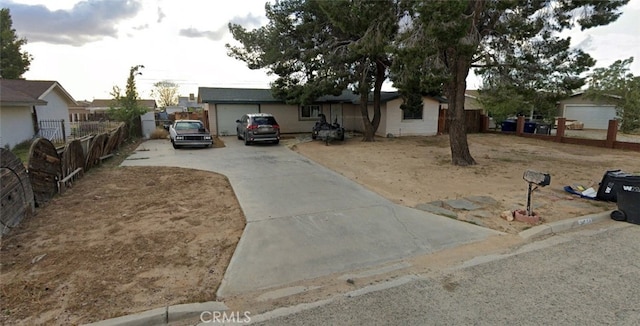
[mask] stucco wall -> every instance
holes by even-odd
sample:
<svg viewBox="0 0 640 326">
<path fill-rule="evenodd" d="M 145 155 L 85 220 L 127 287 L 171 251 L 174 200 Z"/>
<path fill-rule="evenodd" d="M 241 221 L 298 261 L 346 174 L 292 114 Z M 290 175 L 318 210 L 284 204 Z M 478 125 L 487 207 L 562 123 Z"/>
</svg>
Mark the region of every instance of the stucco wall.
<svg viewBox="0 0 640 326">
<path fill-rule="evenodd" d="M 276 104 L 261 104 L 261 112 L 273 114 L 281 128 L 281 133 L 311 133 L 312 128 L 318 119 L 316 118 L 309 120 L 299 118 L 299 107 L 296 105 Z M 329 105 L 322 105 L 321 108 L 322 113 L 329 115 Z"/>
<path fill-rule="evenodd" d="M 0 110 L 0 146 L 4 147 L 7 143 L 11 148 L 23 141 L 28 140 L 34 137 L 34 130 L 32 120 L 31 107 L 2 107 Z"/>
<path fill-rule="evenodd" d="M 439 102 L 429 97 L 423 97 L 423 112 L 422 119 L 403 120 L 403 113 L 399 106 L 402 104 L 402 99 L 397 99 L 387 102 L 386 117 L 386 129 L 378 128 L 378 134 L 385 136 L 390 133 L 397 137 L 398 136 L 413 136 L 418 135 L 429 136 L 437 134 L 438 126 L 438 122 Z"/>
<path fill-rule="evenodd" d="M 71 132 L 69 120 L 69 104 L 60 96 L 59 92 L 55 90 L 48 93 L 42 100 L 46 101 L 48 105 L 40 106 L 36 106 L 37 117 L 39 121 L 44 120 L 65 120 L 65 131 L 67 138 Z"/>
<path fill-rule="evenodd" d="M 359 106 L 351 104 L 343 104 L 343 129 L 350 131 L 362 131 L 362 121 Z"/>
</svg>

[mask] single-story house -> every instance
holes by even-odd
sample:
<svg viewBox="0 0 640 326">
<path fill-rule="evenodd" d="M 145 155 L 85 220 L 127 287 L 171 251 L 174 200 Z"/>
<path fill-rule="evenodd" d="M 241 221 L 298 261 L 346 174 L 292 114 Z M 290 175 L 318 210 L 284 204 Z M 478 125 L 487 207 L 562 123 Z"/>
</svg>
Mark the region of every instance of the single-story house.
<svg viewBox="0 0 640 326">
<path fill-rule="evenodd" d="M 186 108 L 187 109 L 203 109 L 203 104 L 197 102 L 197 99 L 193 93 L 190 93 L 188 97 L 186 96 L 179 96 L 178 99 L 178 104 L 177 106 Z"/>
<path fill-rule="evenodd" d="M 585 129 L 608 129 L 608 121 L 618 118 L 615 105 L 591 100 L 586 98 L 584 92 L 578 92 L 565 99 L 558 102 L 558 116 L 566 118 L 568 120 L 576 120 L 582 122 Z"/>
<path fill-rule="evenodd" d="M 70 107 L 69 110 L 69 121 L 73 122 L 82 121 L 88 121 L 89 119 L 89 112 L 88 108 L 91 104 L 91 102 L 85 100 L 81 100 L 79 101 L 75 101 L 77 102 L 77 106 Z"/>
<path fill-rule="evenodd" d="M 22 80 L 0 79 L 0 146 L 12 147 L 19 143 L 33 138 L 37 135 L 51 139 L 54 138 L 61 139 L 63 135 L 68 136 L 71 132 L 69 123 L 50 123 L 47 121 L 54 121 L 58 122 L 62 120 L 68 122 L 69 116 L 69 107 L 73 107 L 78 105 L 71 95 L 56 81 Z"/>
<path fill-rule="evenodd" d="M 320 113 L 325 114 L 328 121 L 340 123 L 346 130 L 362 132 L 364 128 L 360 108 L 359 96 L 347 90 L 337 96 L 322 96 L 311 105 L 291 105 L 273 97 L 270 89 L 248 89 L 199 87 L 198 94 L 198 102 L 203 104 L 205 109 L 208 113 L 209 124 L 212 134 L 223 136 L 236 134 L 236 122 L 243 114 L 258 112 L 274 114 L 280 125 L 282 133 L 303 133 L 310 132 Z M 376 134 L 380 136 L 434 135 L 438 133 L 440 111 L 446 108 L 446 100 L 427 96 L 423 96 L 423 111 L 414 113 L 402 111 L 399 107 L 403 102 L 398 92 L 381 92 L 381 121 Z M 373 117 L 373 107 L 371 99 L 369 105 L 369 115 Z"/>
</svg>

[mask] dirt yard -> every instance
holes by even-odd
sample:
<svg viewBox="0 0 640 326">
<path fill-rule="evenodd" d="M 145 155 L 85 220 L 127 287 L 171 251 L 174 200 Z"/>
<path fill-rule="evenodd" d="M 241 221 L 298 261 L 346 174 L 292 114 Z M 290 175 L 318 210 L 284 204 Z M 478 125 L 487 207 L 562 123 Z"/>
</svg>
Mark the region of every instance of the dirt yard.
<svg viewBox="0 0 640 326">
<path fill-rule="evenodd" d="M 448 136 L 422 137 L 380 138 L 374 143 L 363 143 L 358 136 L 343 142 L 336 141 L 327 146 L 321 141 L 295 144 L 293 149 L 319 163 L 332 169 L 372 190 L 396 203 L 411 207 L 421 204 L 473 196 L 489 196 L 496 200 L 495 204 L 478 211 L 453 210 L 459 219 L 505 232 L 516 233 L 530 227 L 530 225 L 515 221 L 509 222 L 499 216 L 505 210 L 525 209 L 527 200 L 527 184 L 522 178 L 524 171 L 530 169 L 551 174 L 551 185 L 537 190 L 533 193 L 532 200 L 534 211 L 540 215 L 544 223 L 615 209 L 615 204 L 579 198 L 564 191 L 563 186 L 578 184 L 597 189 L 603 175 L 607 170 L 618 169 L 631 173 L 640 173 L 640 153 L 557 143 L 497 134 L 473 134 L 468 137 L 471 154 L 479 164 L 469 167 L 451 166 Z"/>
<path fill-rule="evenodd" d="M 118 167 L 119 162 L 126 156 L 124 152 L 101 167 L 92 170 L 71 189 L 37 211 L 37 215 L 24 221 L 19 228 L 3 238 L 0 249 L 0 325 L 33 325 L 42 324 L 65 325 L 87 323 L 174 304 L 215 300 L 215 294 L 245 225 L 243 214 L 226 177 L 208 172 L 176 168 L 144 167 Z M 596 186 L 606 169 L 619 169 L 640 174 L 640 153 L 619 151 L 554 143 L 494 134 L 469 135 L 470 151 L 479 164 L 464 168 L 451 166 L 447 136 L 378 139 L 376 143 L 364 143 L 355 138 L 325 146 L 321 141 L 301 143 L 293 138 L 285 140 L 293 149 L 365 186 L 397 203 L 411 207 L 424 203 L 480 195 L 493 197 L 498 203 L 479 212 L 457 211 L 459 219 L 512 233 L 531 227 L 521 222 L 508 222 L 498 217 L 501 211 L 525 207 L 527 183 L 521 177 L 526 168 L 551 173 L 551 186 L 539 189 L 533 199 L 535 209 L 547 222 L 613 209 L 613 204 L 577 198 L 563 191 L 563 186 L 577 184 Z"/>
<path fill-rule="evenodd" d="M 215 300 L 215 294 L 244 228 L 245 221 L 233 190 L 225 176 L 203 171 L 176 168 L 154 167 L 117 167 L 112 161 L 105 166 L 93 169 L 70 190 L 55 198 L 46 207 L 37 209 L 37 215 L 24 221 L 18 228 L 2 239 L 0 254 L 1 269 L 0 278 L 0 325 L 69 325 L 92 322 L 169 305 Z"/>
</svg>

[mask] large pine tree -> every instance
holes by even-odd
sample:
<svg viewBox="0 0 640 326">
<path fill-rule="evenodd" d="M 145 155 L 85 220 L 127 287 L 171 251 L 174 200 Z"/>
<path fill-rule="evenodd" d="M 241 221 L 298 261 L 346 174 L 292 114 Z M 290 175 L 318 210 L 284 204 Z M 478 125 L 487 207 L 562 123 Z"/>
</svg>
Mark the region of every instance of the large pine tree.
<svg viewBox="0 0 640 326">
<path fill-rule="evenodd" d="M 348 88 L 359 94 L 364 130 L 363 140 L 372 142 L 380 122 L 380 99 L 382 84 L 386 80 L 391 63 L 389 48 L 398 30 L 398 2 L 394 0 L 336 0 L 332 1 L 316 0 L 282 0 L 266 6 L 266 13 L 269 23 L 265 26 L 248 32 L 242 25 L 230 24 L 229 28 L 235 39 L 240 42 L 240 46 L 228 46 L 230 55 L 247 63 L 250 69 L 265 69 L 279 77 L 272 84 L 273 94 L 289 103 L 308 104 L 321 95 L 337 95 Z M 370 93 L 373 93 L 373 118 L 369 114 L 368 105 Z"/>
<path fill-rule="evenodd" d="M 466 134 L 464 105 L 467 75 L 472 67 L 482 68 L 482 72 L 502 75 L 505 79 L 512 73 L 512 81 L 539 82 L 531 87 L 531 91 L 545 91 L 550 84 L 562 79 L 568 85 L 580 85 L 581 81 L 573 78 L 595 63 L 588 55 L 569 48 L 569 39 L 560 37 L 560 32 L 578 25 L 583 29 L 604 25 L 616 20 L 621 14 L 618 9 L 630 0 L 603 1 L 599 0 L 458 0 L 441 1 L 419 0 L 403 2 L 407 5 L 403 35 L 399 44 L 398 56 L 393 60 L 399 68 L 392 74 L 398 76 L 396 85 L 401 89 L 406 88 L 402 81 L 415 81 L 416 72 L 421 76 L 421 83 L 429 84 L 435 81 L 441 84 L 448 101 L 447 119 L 452 157 L 452 164 L 461 166 L 472 165 L 476 163 L 470 153 Z M 411 74 L 412 78 L 402 77 Z"/>
</svg>

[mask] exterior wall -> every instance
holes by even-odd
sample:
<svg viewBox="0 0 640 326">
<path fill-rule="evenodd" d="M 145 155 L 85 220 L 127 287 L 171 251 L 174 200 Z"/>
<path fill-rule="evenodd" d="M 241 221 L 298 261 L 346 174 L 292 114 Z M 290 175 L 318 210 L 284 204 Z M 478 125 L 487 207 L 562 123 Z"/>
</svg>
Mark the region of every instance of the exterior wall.
<svg viewBox="0 0 640 326">
<path fill-rule="evenodd" d="M 152 133 L 155 131 L 156 127 L 156 123 L 155 116 L 154 112 L 148 112 L 140 116 L 143 137 L 146 139 L 150 139 Z"/>
<path fill-rule="evenodd" d="M 377 134 L 384 136 L 391 133 L 395 136 L 427 136 L 436 135 L 438 130 L 438 118 L 440 103 L 428 97 L 423 97 L 423 112 L 422 119 L 410 120 L 403 120 L 403 113 L 399 106 L 402 104 L 402 99 L 397 99 L 387 102 L 384 116 L 386 122 L 385 129 L 379 128 Z"/>
<path fill-rule="evenodd" d="M 17 144 L 23 141 L 33 138 L 35 133 L 32 121 L 31 107 L 25 107 L 4 107 L 0 108 L 0 146 L 4 147 L 7 145 L 12 148 Z"/>
<path fill-rule="evenodd" d="M 215 108 L 215 105 L 207 103 L 203 103 L 202 105 L 205 111 L 209 112 L 208 113 L 209 130 L 212 135 L 218 135 L 216 120 L 217 116 Z"/>
<path fill-rule="evenodd" d="M 60 96 L 58 92 L 52 91 L 47 94 L 42 100 L 46 101 L 48 105 L 42 106 L 36 106 L 37 117 L 39 121 L 44 120 L 65 120 L 65 131 L 67 136 L 71 134 L 71 130 L 69 122 L 69 104 Z"/>
<path fill-rule="evenodd" d="M 604 103 L 598 103 L 591 100 L 586 99 L 583 95 L 576 95 L 563 100 L 559 101 L 560 106 L 562 107 L 566 104 L 600 104 L 607 105 Z"/>
<path fill-rule="evenodd" d="M 300 119 L 299 105 L 275 104 L 262 104 L 260 107 L 260 112 L 273 114 L 280 126 L 282 133 L 311 133 L 313 127 L 318 119 L 317 118 L 311 119 Z M 328 115 L 329 111 L 329 105 L 322 105 L 321 110 L 324 114 Z"/>
<path fill-rule="evenodd" d="M 343 104 L 343 126 L 345 130 L 352 131 L 361 132 L 365 129 L 362 121 L 362 118 L 359 105 L 351 104 Z"/>
</svg>

